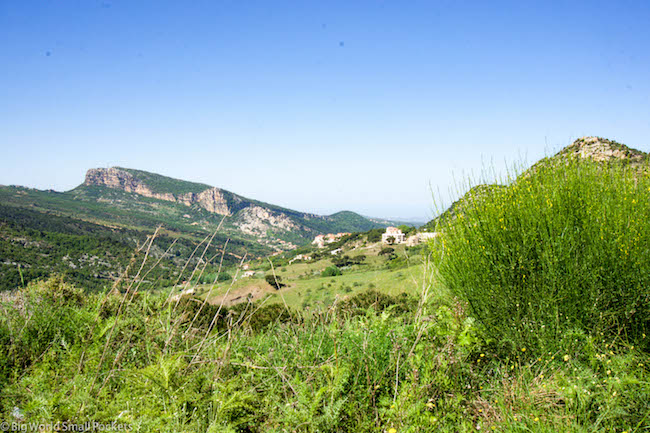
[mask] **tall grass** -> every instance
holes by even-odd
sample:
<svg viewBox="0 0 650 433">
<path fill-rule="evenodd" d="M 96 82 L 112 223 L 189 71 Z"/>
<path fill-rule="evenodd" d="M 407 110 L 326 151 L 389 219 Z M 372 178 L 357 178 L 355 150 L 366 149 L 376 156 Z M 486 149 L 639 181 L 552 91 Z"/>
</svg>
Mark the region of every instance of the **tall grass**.
<svg viewBox="0 0 650 433">
<path fill-rule="evenodd" d="M 515 431 L 643 431 L 650 401 L 645 356 L 637 350 L 610 349 L 574 332 L 570 341 L 563 341 L 560 354 L 545 355 L 530 364 L 516 358 L 506 359 L 484 348 L 479 330 L 460 302 L 437 298 L 434 303 L 368 292 L 309 315 L 288 314 L 283 306 L 246 303 L 226 310 L 184 297 L 177 305 L 163 294 L 140 293 L 120 309 L 121 296 L 86 295 L 59 281 L 29 285 L 13 302 L 0 304 L 0 419 L 19 422 L 13 415 L 17 407 L 24 422 L 89 421 L 126 423 L 136 432 L 172 432 L 416 432 L 421 431 L 468 432 L 480 430 Z"/>
<path fill-rule="evenodd" d="M 553 350 L 569 331 L 578 330 L 600 337 L 615 338 L 649 349 L 650 291 L 650 181 L 647 171 L 632 169 L 616 164 L 603 165 L 586 160 L 568 159 L 544 160 L 515 179 L 506 180 L 505 187 L 485 188 L 468 196 L 460 203 L 453 217 L 443 220 L 439 228 L 443 234 L 434 245 L 437 269 L 444 284 L 455 294 L 470 303 L 472 315 L 480 321 L 494 340 L 522 349 Z"/>
</svg>

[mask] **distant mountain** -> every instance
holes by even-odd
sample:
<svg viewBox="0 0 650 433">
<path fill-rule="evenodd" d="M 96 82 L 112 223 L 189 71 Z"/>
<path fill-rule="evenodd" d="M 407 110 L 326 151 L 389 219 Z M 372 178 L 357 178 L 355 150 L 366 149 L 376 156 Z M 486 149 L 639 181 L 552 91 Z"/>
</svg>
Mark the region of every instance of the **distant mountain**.
<svg viewBox="0 0 650 433">
<path fill-rule="evenodd" d="M 0 271 L 8 277 L 0 280 L 0 290 L 6 284 L 14 288 L 16 282 L 63 270 L 82 279 L 90 276 L 107 281 L 114 279 L 125 266 L 124 253 L 144 244 L 148 235 L 161 226 L 159 238 L 165 246 L 176 240 L 174 261 L 180 262 L 190 257 L 194 248 L 207 237 L 216 232 L 208 254 L 218 255 L 221 247 L 228 241 L 225 263 L 238 262 L 243 256 L 260 257 L 276 251 L 288 250 L 308 243 L 318 234 L 362 231 L 389 226 L 395 222 L 365 217 L 348 210 L 325 216 L 292 210 L 244 197 L 222 189 L 199 183 L 189 182 L 139 170 L 115 167 L 88 170 L 83 184 L 67 192 L 44 191 L 16 186 L 0 186 Z M 156 249 L 153 254 L 158 257 L 164 256 L 164 250 Z M 159 278 L 170 280 L 173 276 L 166 275 Z"/>
<path fill-rule="evenodd" d="M 130 207 L 133 211 L 146 198 L 149 205 L 161 210 L 161 222 L 168 222 L 171 217 L 175 223 L 193 225 L 210 229 L 225 217 L 222 227 L 224 231 L 243 236 L 247 236 L 281 249 L 310 241 L 314 236 L 324 233 L 368 230 L 372 228 L 389 226 L 392 222 L 369 218 L 347 211 L 343 211 L 327 216 L 301 212 L 247 198 L 219 188 L 203 184 L 184 181 L 148 172 L 118 167 L 104 169 L 92 169 L 87 172 L 85 182 L 70 192 L 76 198 L 93 200 L 110 204 L 118 208 Z M 115 191 L 131 195 L 114 199 Z"/>
</svg>

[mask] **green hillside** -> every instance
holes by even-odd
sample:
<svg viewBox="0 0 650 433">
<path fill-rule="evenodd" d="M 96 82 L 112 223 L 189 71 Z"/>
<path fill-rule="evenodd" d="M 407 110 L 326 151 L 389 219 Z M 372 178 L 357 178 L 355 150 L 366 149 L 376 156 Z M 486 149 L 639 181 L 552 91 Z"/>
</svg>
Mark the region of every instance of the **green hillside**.
<svg viewBox="0 0 650 433">
<path fill-rule="evenodd" d="M 276 251 L 288 250 L 311 242 L 317 234 L 360 231 L 376 227 L 383 227 L 388 223 L 375 221 L 350 212 L 342 212 L 329 216 L 320 216 L 291 210 L 242 197 L 224 190 L 218 190 L 219 197 L 223 199 L 231 214 L 226 216 L 211 211 L 198 202 L 188 205 L 182 202 L 166 200 L 87 181 L 78 187 L 66 192 L 44 191 L 16 186 L 0 186 L 2 243 L 0 251 L 0 265 L 3 271 L 0 281 L 0 291 L 13 288 L 37 278 L 59 273 L 65 275 L 67 280 L 92 288 L 110 285 L 122 271 L 133 250 L 160 227 L 162 237 L 178 240 L 174 253 L 179 261 L 190 257 L 194 248 L 207 237 L 213 236 L 211 248 L 217 250 L 229 243 L 224 259 L 226 265 L 236 263 L 245 255 L 251 258 L 261 257 Z M 140 185 L 156 193 L 178 196 L 189 193 L 198 194 L 212 188 L 207 185 L 174 179 L 168 177 L 133 169 L 118 169 L 120 173 L 128 173 L 126 181 Z M 93 258 L 92 262 L 78 263 L 86 254 Z M 158 275 L 162 285 L 172 277 Z M 74 226 L 83 231 L 79 232 L 70 228 Z"/>
<path fill-rule="evenodd" d="M 12 206 L 0 205 L 0 291 L 25 286 L 32 281 L 56 275 L 63 276 L 66 281 L 94 290 L 110 287 L 125 273 L 130 262 L 142 257 L 145 253 L 142 249 L 152 232 L 133 228 L 111 227 L 65 216 Z M 164 230 L 158 233 L 149 255 L 161 260 L 159 264 L 149 275 L 146 287 L 165 287 L 184 277 L 181 270 L 186 263 L 194 267 L 198 262 L 198 256 L 191 258 L 193 250 L 203 240 L 189 235 L 180 236 L 172 231 Z M 255 257 L 256 245 L 236 240 L 229 240 L 227 253 L 224 257 L 224 264 L 229 265 L 236 264 L 244 253 Z M 205 253 L 206 257 L 220 256 L 219 246 L 223 245 L 227 238 L 223 235 L 216 235 Z M 208 270 L 214 268 L 214 264 L 208 264 Z M 258 255 L 265 253 L 258 248 Z"/>
</svg>

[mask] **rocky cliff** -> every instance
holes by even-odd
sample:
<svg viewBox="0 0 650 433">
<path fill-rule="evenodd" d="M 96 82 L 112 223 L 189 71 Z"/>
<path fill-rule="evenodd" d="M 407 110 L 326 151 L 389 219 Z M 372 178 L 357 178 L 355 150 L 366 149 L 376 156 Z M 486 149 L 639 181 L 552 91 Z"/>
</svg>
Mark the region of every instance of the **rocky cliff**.
<svg viewBox="0 0 650 433">
<path fill-rule="evenodd" d="M 285 231 L 293 231 L 301 229 L 295 222 L 284 214 L 260 207 L 260 206 L 253 205 L 246 208 L 240 212 L 238 220 L 235 224 L 243 232 L 252 235 L 263 237 L 267 236 L 268 230 L 273 229 Z"/>
<path fill-rule="evenodd" d="M 625 160 L 630 164 L 636 164 L 641 162 L 648 157 L 646 153 L 629 147 L 613 140 L 592 136 L 578 138 L 573 143 L 562 150 L 555 156 L 571 156 L 586 159 L 591 159 L 598 162 L 606 162 L 614 160 Z"/>
<path fill-rule="evenodd" d="M 188 206 L 197 205 L 206 210 L 212 213 L 229 216 L 233 213 L 224 192 L 218 188 L 206 186 L 204 190 L 199 192 L 187 192 L 180 194 L 174 194 L 170 192 L 156 192 L 151 186 L 128 171 L 120 168 L 113 167 L 111 168 L 98 168 L 87 170 L 84 186 L 104 186 L 144 196 L 167 201 L 180 203 Z"/>
</svg>

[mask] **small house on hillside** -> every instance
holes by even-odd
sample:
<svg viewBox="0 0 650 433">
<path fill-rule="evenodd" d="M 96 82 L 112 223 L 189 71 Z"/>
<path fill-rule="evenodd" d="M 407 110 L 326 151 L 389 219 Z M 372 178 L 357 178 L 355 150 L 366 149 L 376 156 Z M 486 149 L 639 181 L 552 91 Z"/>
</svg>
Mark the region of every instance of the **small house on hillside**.
<svg viewBox="0 0 650 433">
<path fill-rule="evenodd" d="M 405 236 L 403 232 L 399 228 L 395 227 L 388 227 L 385 232 L 382 236 L 382 243 L 389 244 L 397 244 L 405 242 Z"/>
</svg>

